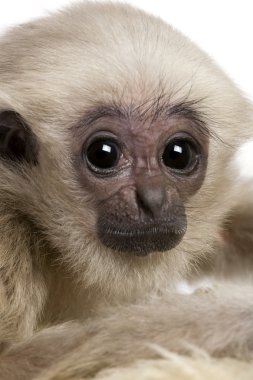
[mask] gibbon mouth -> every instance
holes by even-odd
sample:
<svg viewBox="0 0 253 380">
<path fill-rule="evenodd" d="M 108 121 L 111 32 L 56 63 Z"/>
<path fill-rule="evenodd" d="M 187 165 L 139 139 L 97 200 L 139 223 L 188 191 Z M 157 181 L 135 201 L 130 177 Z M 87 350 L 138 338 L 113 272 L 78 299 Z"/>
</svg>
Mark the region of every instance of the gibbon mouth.
<svg viewBox="0 0 253 380">
<path fill-rule="evenodd" d="M 163 225 L 156 225 L 132 228 L 124 228 L 124 227 L 108 225 L 104 228 L 99 228 L 99 237 L 101 241 L 106 247 L 119 252 L 124 252 L 139 256 L 145 256 L 151 253 L 168 251 L 177 246 L 181 241 L 186 231 L 186 224 L 177 228 L 170 228 Z"/>
</svg>

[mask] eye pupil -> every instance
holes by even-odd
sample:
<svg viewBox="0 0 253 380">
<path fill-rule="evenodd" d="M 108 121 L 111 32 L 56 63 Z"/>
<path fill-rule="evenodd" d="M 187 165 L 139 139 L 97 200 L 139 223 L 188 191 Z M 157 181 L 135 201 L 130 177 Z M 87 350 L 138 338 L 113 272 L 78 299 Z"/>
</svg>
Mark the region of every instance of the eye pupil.
<svg viewBox="0 0 253 380">
<path fill-rule="evenodd" d="M 119 149 L 116 143 L 112 141 L 102 139 L 104 140 L 98 140 L 91 143 L 87 150 L 87 154 L 86 155 L 88 163 L 89 164 L 98 169 L 108 169 L 112 168 L 116 166 L 119 160 Z"/>
<path fill-rule="evenodd" d="M 178 140 L 178 141 L 169 142 L 167 146 L 165 148 L 164 152 L 162 156 L 163 163 L 169 168 L 177 170 L 186 170 L 192 166 L 196 159 L 196 152 L 195 152 L 193 144 L 190 143 L 192 142 L 182 140 Z"/>
</svg>

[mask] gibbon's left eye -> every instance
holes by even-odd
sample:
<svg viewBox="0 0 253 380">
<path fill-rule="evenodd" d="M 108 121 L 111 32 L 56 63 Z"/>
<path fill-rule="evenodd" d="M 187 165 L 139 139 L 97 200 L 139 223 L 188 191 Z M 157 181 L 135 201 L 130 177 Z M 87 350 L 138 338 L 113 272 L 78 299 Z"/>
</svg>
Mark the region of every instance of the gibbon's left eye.
<svg viewBox="0 0 253 380">
<path fill-rule="evenodd" d="M 162 161 L 165 166 L 170 169 L 180 172 L 184 173 L 189 172 L 194 169 L 198 161 L 197 146 L 193 142 L 188 140 L 185 138 L 177 138 L 170 141 L 166 146 L 162 155 Z"/>
<path fill-rule="evenodd" d="M 119 161 L 121 153 L 118 144 L 114 141 L 107 138 L 104 138 L 93 141 L 88 147 L 86 153 L 86 160 L 88 165 L 91 170 L 106 171 L 112 169 L 116 167 Z"/>
</svg>

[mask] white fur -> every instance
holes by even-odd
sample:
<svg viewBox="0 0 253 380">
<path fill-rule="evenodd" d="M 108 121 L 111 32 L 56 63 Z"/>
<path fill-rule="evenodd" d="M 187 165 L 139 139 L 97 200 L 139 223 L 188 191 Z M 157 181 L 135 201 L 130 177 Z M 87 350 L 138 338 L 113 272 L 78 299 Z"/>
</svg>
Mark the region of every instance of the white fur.
<svg viewBox="0 0 253 380">
<path fill-rule="evenodd" d="M 204 290 L 202 291 L 208 290 L 213 288 L 213 284 L 210 278 L 206 277 L 205 277 L 193 282 L 189 282 L 185 280 L 180 281 L 177 285 L 176 287 L 177 291 L 179 294 L 190 295 L 194 293 L 195 291 L 200 290 Z"/>
<path fill-rule="evenodd" d="M 233 167 L 238 175 L 240 180 L 244 182 L 248 182 L 252 180 L 253 180 L 253 139 L 245 143 L 240 146 L 235 155 L 233 162 Z"/>
</svg>

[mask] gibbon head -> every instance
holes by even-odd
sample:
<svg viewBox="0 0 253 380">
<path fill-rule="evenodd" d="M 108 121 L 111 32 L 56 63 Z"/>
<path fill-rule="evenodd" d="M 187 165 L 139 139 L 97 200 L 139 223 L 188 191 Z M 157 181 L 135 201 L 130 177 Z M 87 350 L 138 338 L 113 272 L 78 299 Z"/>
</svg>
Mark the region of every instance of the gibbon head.
<svg viewBox="0 0 253 380">
<path fill-rule="evenodd" d="M 0 70 L 0 142 L 1 198 L 7 212 L 18 213 L 29 226 L 31 233 L 38 231 L 52 251 L 85 283 L 105 287 L 109 284 L 123 284 L 126 288 L 144 282 L 150 286 L 167 282 L 206 255 L 211 250 L 225 216 L 234 204 L 233 180 L 226 174 L 234 149 L 250 136 L 250 108 L 237 89 L 209 57 L 185 37 L 159 19 L 148 15 L 127 5 L 83 3 L 52 16 L 14 29 L 4 36 L 1 43 Z"/>
</svg>

